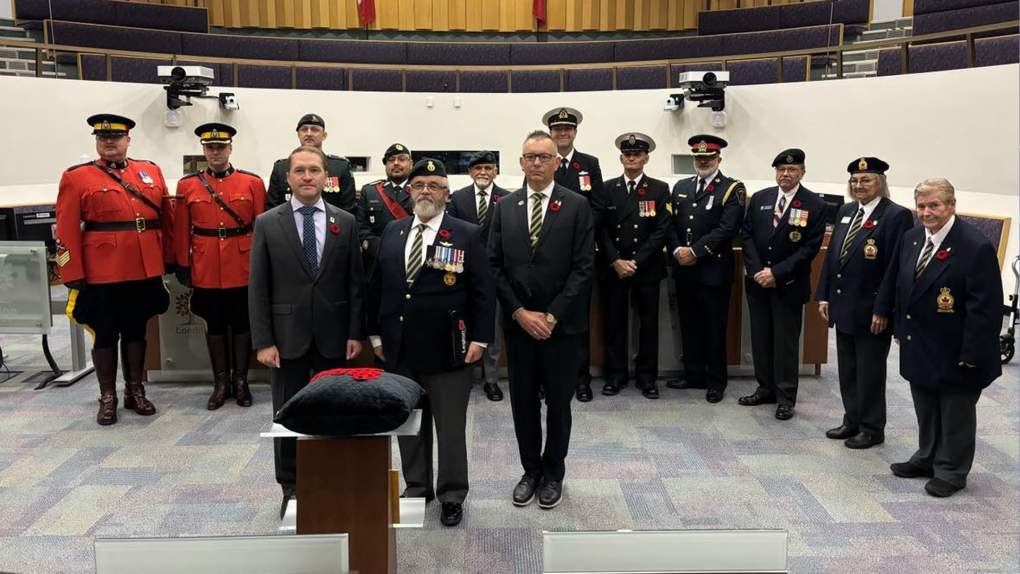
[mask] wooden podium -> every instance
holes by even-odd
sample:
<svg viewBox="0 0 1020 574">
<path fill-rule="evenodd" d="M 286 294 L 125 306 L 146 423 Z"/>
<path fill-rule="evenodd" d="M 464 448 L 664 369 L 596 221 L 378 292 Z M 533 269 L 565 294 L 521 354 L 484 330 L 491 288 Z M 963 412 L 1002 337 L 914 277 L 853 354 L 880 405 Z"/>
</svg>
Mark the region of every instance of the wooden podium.
<svg viewBox="0 0 1020 574">
<path fill-rule="evenodd" d="M 421 411 L 416 409 L 404 424 L 392 431 L 375 435 L 361 435 L 349 437 L 320 437 L 298 434 L 275 423 L 270 431 L 260 434 L 265 438 L 297 438 L 297 467 L 298 481 L 297 500 L 289 505 L 281 530 L 296 530 L 297 534 L 349 534 L 350 569 L 361 574 L 396 574 L 396 550 L 395 529 L 421 527 L 424 516 L 425 499 L 400 499 L 400 524 L 394 524 L 393 501 L 396 494 L 391 490 L 392 436 L 413 436 L 419 434 L 421 425 Z"/>
</svg>

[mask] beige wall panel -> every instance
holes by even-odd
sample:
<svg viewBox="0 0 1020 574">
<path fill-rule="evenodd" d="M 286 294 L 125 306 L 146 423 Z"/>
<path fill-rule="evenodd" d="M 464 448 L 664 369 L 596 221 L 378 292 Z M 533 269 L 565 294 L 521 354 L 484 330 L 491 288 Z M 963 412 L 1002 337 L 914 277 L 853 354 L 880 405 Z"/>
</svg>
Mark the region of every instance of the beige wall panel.
<svg viewBox="0 0 1020 574">
<path fill-rule="evenodd" d="M 546 25 L 549 31 L 567 30 L 567 0 L 547 0 L 547 16 Z"/>
<path fill-rule="evenodd" d="M 449 24 L 450 30 L 466 30 L 466 0 L 448 0 L 449 4 Z"/>
</svg>

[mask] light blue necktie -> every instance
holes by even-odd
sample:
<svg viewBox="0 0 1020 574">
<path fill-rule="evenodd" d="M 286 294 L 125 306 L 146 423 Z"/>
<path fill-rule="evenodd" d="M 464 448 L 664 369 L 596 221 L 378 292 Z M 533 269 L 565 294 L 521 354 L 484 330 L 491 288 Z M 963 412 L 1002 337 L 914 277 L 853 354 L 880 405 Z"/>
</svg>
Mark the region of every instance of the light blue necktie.
<svg viewBox="0 0 1020 574">
<path fill-rule="evenodd" d="M 316 207 L 312 206 L 304 206 L 298 209 L 303 217 L 303 247 L 312 277 L 317 276 L 319 267 L 318 255 L 316 245 L 316 234 L 314 218 Z"/>
</svg>

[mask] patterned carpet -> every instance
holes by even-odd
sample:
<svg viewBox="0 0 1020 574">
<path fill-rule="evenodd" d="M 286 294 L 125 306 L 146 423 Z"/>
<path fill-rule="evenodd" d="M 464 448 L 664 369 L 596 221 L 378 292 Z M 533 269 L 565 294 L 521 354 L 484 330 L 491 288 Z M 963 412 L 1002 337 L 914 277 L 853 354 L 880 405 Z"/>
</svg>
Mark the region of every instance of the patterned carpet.
<svg viewBox="0 0 1020 574">
<path fill-rule="evenodd" d="M 936 500 L 923 493 L 923 481 L 894 478 L 887 465 L 907 458 L 915 448 L 916 424 L 907 386 L 897 375 L 890 378 L 888 438 L 883 446 L 854 452 L 822 435 L 841 415 L 834 365 L 824 367 L 822 377 L 803 377 L 796 418 L 786 423 L 774 420 L 772 406 L 749 408 L 736 405 L 736 397 L 753 390 L 751 379 L 734 379 L 722 404 L 708 405 L 700 392 L 663 390 L 663 399 L 648 402 L 632 386 L 617 397 L 574 405 L 574 425 L 564 503 L 552 511 L 513 508 L 508 498 L 520 472 L 508 401 L 493 404 L 476 391 L 469 412 L 471 490 L 463 523 L 457 529 L 440 526 L 438 504 L 429 506 L 425 529 L 398 531 L 398 561 L 401 574 L 541 573 L 541 530 L 768 528 L 789 530 L 791 572 L 799 574 L 1017 573 L 1020 508 L 1018 465 L 1018 373 L 1015 361 L 980 400 L 977 456 L 967 489 L 948 500 Z M 270 424 L 269 386 L 255 385 L 255 407 L 243 409 L 231 404 L 214 413 L 205 411 L 206 385 L 162 384 L 149 386 L 159 414 L 145 418 L 121 411 L 121 423 L 104 429 L 94 424 L 97 391 L 94 376 L 70 388 L 34 391 L 23 375 L 0 385 L 0 571 L 47 574 L 93 572 L 93 538 L 103 537 L 273 534 L 278 526 L 279 491 L 273 479 L 272 447 L 257 435 Z M 38 337 L 4 337 L 0 341 L 11 369 L 26 372 L 43 364 Z M 69 364 L 66 323 L 58 323 L 51 344 L 58 363 Z"/>
</svg>

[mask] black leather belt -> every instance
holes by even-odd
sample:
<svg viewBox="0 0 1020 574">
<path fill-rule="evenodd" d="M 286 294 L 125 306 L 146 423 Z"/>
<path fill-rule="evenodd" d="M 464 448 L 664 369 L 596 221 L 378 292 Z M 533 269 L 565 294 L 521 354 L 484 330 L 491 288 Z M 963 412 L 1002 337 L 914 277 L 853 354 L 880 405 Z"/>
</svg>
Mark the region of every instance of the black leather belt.
<svg viewBox="0 0 1020 574">
<path fill-rule="evenodd" d="M 157 219 L 153 220 L 149 220 L 138 218 L 131 221 L 101 222 L 96 222 L 84 221 L 84 231 L 137 231 L 139 234 L 145 231 L 156 230 L 161 227 L 161 220 Z"/>
<path fill-rule="evenodd" d="M 194 235 L 209 237 L 218 237 L 221 239 L 238 236 L 246 234 L 252 230 L 252 228 L 249 224 L 244 226 L 228 228 L 221 227 L 219 228 L 205 228 L 193 227 L 192 230 Z"/>
</svg>

